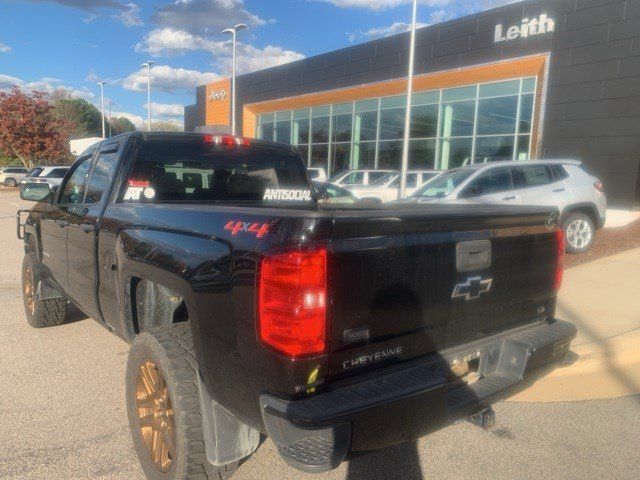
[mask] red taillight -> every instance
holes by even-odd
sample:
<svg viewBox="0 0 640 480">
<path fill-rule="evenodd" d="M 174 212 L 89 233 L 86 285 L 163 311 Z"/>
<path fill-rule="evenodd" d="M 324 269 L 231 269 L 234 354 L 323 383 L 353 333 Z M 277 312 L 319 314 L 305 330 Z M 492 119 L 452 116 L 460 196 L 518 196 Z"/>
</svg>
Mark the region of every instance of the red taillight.
<svg viewBox="0 0 640 480">
<path fill-rule="evenodd" d="M 594 181 L 594 186 L 599 192 L 603 192 L 604 190 L 604 186 L 602 182 L 600 181 L 596 181 L 595 183 Z"/>
<path fill-rule="evenodd" d="M 564 258 L 565 249 L 564 232 L 560 229 L 555 231 L 556 249 L 557 256 L 556 263 L 556 268 L 554 285 L 554 289 L 557 293 L 560 289 L 562 284 L 564 264 L 563 262 Z"/>
<path fill-rule="evenodd" d="M 325 249 L 308 251 L 300 251 L 272 254 L 263 257 L 260 264 L 258 309 L 259 335 L 262 341 L 277 350 L 291 357 L 307 356 L 324 352 L 327 345 L 326 337 L 327 325 L 327 254 Z"/>
<path fill-rule="evenodd" d="M 219 135 L 205 134 L 203 138 L 203 142 L 208 144 L 223 145 L 228 147 L 239 146 L 249 146 L 250 144 L 249 139 L 241 137 L 237 137 L 229 135 Z"/>
</svg>

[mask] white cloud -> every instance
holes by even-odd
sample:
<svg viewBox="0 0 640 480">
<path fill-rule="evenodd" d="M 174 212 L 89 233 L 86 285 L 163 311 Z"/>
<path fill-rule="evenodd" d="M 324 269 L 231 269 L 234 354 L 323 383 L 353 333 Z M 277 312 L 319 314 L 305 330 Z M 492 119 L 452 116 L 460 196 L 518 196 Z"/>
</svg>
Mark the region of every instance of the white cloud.
<svg viewBox="0 0 640 480">
<path fill-rule="evenodd" d="M 182 118 L 184 114 L 184 105 L 180 104 L 166 104 L 151 102 L 151 109 L 152 117 L 156 118 L 161 117 L 164 119 L 173 119 Z M 147 105 L 146 102 L 143 106 L 144 109 L 147 109 Z"/>
<path fill-rule="evenodd" d="M 117 112 L 113 111 L 111 118 L 123 117 L 126 118 L 132 122 L 136 128 L 142 128 L 146 124 L 146 120 L 141 117 L 141 116 L 129 113 L 130 112 Z"/>
<path fill-rule="evenodd" d="M 194 35 L 183 30 L 178 30 L 170 28 L 162 28 L 158 29 L 154 29 L 145 36 L 142 42 L 138 43 L 135 47 L 136 52 L 145 52 L 157 57 L 162 56 L 171 56 L 184 53 L 188 51 L 205 50 L 215 54 L 224 51 L 230 51 L 230 46 L 229 42 L 217 41 L 212 41 L 200 36 Z"/>
<path fill-rule="evenodd" d="M 211 82 L 220 78 L 218 74 L 207 72 L 202 72 L 180 68 L 174 68 L 167 65 L 159 65 L 152 68 L 151 72 L 152 84 L 152 88 L 161 90 L 166 92 L 185 91 L 189 91 L 196 86 Z M 122 80 L 122 84 L 125 89 L 135 91 L 146 91 L 147 85 L 147 74 L 146 69 L 142 69 L 131 74 Z"/>
<path fill-rule="evenodd" d="M 89 101 L 95 97 L 95 93 L 86 88 L 78 89 L 64 85 L 63 81 L 59 79 L 51 78 L 46 77 L 35 81 L 28 82 L 16 77 L 11 76 L 4 74 L 0 74 L 0 91 L 9 91 L 15 86 L 25 93 L 31 93 L 35 91 L 39 91 L 44 92 L 50 95 L 56 93 L 63 93 L 74 98 L 81 98 Z"/>
<path fill-rule="evenodd" d="M 263 19 L 245 9 L 244 0 L 175 0 L 170 3 L 157 9 L 152 17 L 152 21 L 161 26 L 178 30 L 182 30 L 199 35 L 212 33 L 217 34 L 223 29 L 239 23 L 244 23 L 252 26 L 263 25 L 272 21 Z"/>
<path fill-rule="evenodd" d="M 363 8 L 378 11 L 386 10 L 396 8 L 403 5 L 411 4 L 413 0 L 314 0 L 320 2 L 329 3 L 341 8 Z M 419 4 L 434 7 L 441 7 L 455 2 L 455 0 L 419 0 Z"/>
<path fill-rule="evenodd" d="M 230 40 L 222 41 L 210 40 L 204 37 L 192 34 L 183 30 L 176 30 L 169 28 L 155 29 L 147 34 L 141 43 L 137 44 L 135 48 L 137 52 L 145 52 L 155 56 L 169 56 L 181 54 L 191 51 L 206 51 L 212 54 L 214 64 L 221 69 L 221 73 L 226 75 L 231 72 L 232 56 L 232 45 Z M 237 67 L 239 73 L 245 73 L 290 62 L 304 58 L 303 54 L 276 46 L 269 45 L 263 48 L 259 48 L 251 45 L 238 42 L 237 47 Z"/>
<path fill-rule="evenodd" d="M 118 14 L 113 16 L 122 22 L 125 26 L 129 28 L 137 26 L 142 26 L 143 23 L 139 15 L 140 14 L 140 10 L 139 6 L 134 3 L 129 3 L 125 5 L 125 9 Z"/>
<path fill-rule="evenodd" d="M 349 40 L 353 42 L 358 40 L 380 38 L 402 33 L 408 31 L 411 27 L 410 23 L 400 22 L 395 22 L 390 25 L 382 27 L 375 27 L 365 31 L 361 31 L 348 34 Z M 421 28 L 427 26 L 428 24 L 417 22 L 417 28 Z"/>
<path fill-rule="evenodd" d="M 0 43 L 0 53 L 7 53 L 11 51 L 13 49 L 7 45 L 1 42 Z"/>
</svg>

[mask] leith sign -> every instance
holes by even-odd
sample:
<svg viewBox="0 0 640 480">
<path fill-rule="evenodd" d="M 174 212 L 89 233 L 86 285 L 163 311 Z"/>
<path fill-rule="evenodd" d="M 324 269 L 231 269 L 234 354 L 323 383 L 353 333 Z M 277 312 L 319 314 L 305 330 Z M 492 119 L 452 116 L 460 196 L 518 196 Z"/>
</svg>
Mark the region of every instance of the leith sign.
<svg viewBox="0 0 640 480">
<path fill-rule="evenodd" d="M 545 34 L 555 30 L 555 21 L 547 16 L 546 14 L 542 14 L 537 18 L 530 19 L 524 18 L 520 24 L 507 27 L 501 24 L 495 26 L 494 42 L 497 43 L 523 38 Z"/>
</svg>

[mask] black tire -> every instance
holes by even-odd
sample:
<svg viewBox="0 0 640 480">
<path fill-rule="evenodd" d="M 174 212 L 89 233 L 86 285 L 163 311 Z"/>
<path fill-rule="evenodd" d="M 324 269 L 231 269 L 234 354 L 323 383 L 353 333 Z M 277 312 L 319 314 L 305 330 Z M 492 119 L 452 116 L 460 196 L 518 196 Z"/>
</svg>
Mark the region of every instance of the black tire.
<svg viewBox="0 0 640 480">
<path fill-rule="evenodd" d="M 140 334 L 133 343 L 129 354 L 126 375 L 126 399 L 129 422 L 134 445 L 141 465 L 148 479 L 155 480 L 211 479 L 220 480 L 229 478 L 237 468 L 237 462 L 223 467 L 215 467 L 209 463 L 206 457 L 197 380 L 197 367 L 194 351 L 190 324 L 186 322 L 156 328 Z M 168 435 L 172 440 L 166 443 L 168 451 L 173 450 L 173 455 L 167 453 L 170 463 L 164 465 L 156 465 L 153 460 L 151 450 L 145 443 L 142 431 L 144 423 L 138 416 L 139 411 L 148 415 L 148 410 L 138 408 L 138 401 L 148 401 L 150 396 L 155 399 L 157 395 L 149 395 L 146 389 L 138 390 L 141 368 L 149 368 L 147 362 L 153 363 L 157 384 L 166 386 L 164 395 L 160 395 L 161 400 L 168 397 L 168 411 L 172 412 L 172 428 L 158 434 L 158 438 Z M 162 420 L 169 417 L 160 415 L 153 418 L 156 426 L 146 426 L 147 436 L 150 429 L 162 428 Z M 159 417 L 161 426 L 156 425 Z"/>
<path fill-rule="evenodd" d="M 22 285 L 23 299 L 27 321 L 29 325 L 35 328 L 41 328 L 55 326 L 63 324 L 67 318 L 67 311 L 68 303 L 66 299 L 62 298 L 56 298 L 44 300 L 39 300 L 35 298 L 35 290 L 36 286 L 33 275 L 34 267 L 37 263 L 37 257 L 35 253 L 26 253 L 23 260 L 22 271 Z"/>
<path fill-rule="evenodd" d="M 4 183 L 6 187 L 16 187 L 17 185 L 17 181 L 13 178 L 7 178 Z"/>
<path fill-rule="evenodd" d="M 581 212 L 575 212 L 569 214 L 563 223 L 563 228 L 565 239 L 565 251 L 572 254 L 580 254 L 589 250 L 593 244 L 595 236 L 595 226 L 593 221 L 589 215 Z"/>
</svg>

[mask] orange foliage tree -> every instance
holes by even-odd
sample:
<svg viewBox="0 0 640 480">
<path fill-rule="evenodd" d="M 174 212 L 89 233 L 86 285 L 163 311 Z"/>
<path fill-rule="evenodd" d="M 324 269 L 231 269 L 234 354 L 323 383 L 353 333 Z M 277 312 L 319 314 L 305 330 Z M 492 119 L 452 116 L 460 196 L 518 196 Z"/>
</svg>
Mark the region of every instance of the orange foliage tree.
<svg viewBox="0 0 640 480">
<path fill-rule="evenodd" d="M 43 92 L 34 92 L 28 95 L 16 87 L 10 92 L 0 92 L 0 150 L 19 159 L 27 169 L 31 169 L 38 164 L 48 164 L 65 163 L 69 158 L 69 147 L 68 141 L 74 126 L 68 119 L 60 118 L 55 115 L 53 107 Z"/>
</svg>

